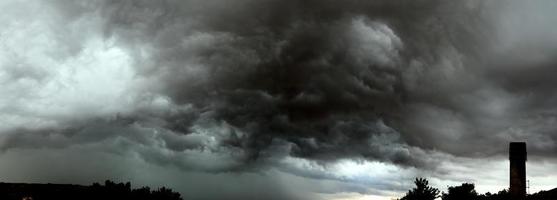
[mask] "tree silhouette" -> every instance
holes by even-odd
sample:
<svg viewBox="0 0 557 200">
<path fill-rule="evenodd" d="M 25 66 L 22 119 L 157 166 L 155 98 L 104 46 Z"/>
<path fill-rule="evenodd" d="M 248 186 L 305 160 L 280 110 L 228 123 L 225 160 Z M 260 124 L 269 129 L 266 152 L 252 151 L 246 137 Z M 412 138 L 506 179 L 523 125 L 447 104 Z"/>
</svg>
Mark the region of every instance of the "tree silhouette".
<svg viewBox="0 0 557 200">
<path fill-rule="evenodd" d="M 118 183 L 108 180 L 103 184 L 95 183 L 89 186 L 62 184 L 39 184 L 11 183 L 0 183 L 0 200 L 21 200 L 26 198 L 36 200 L 72 200 L 76 199 L 85 200 L 169 200 L 183 200 L 180 194 L 171 190 L 171 189 L 164 187 L 152 190 L 148 187 L 144 187 L 136 189 L 131 188 L 131 183 Z"/>
<path fill-rule="evenodd" d="M 553 200 L 557 199 L 557 188 L 547 191 L 541 191 L 537 193 L 531 195 L 526 199 L 531 200 L 549 200 L 549 199 Z"/>
<path fill-rule="evenodd" d="M 417 187 L 410 190 L 406 193 L 406 195 L 400 200 L 433 200 L 439 197 L 439 190 L 430 186 L 428 180 L 424 178 L 416 178 L 414 182 L 416 186 Z"/>
<path fill-rule="evenodd" d="M 448 187 L 448 191 L 440 196 L 439 194 L 439 190 L 430 186 L 428 181 L 424 178 L 416 178 L 414 182 L 416 187 L 406 193 L 405 196 L 398 200 L 433 200 L 439 197 L 443 200 L 509 200 L 511 196 L 508 189 L 502 190 L 496 193 L 492 193 L 488 192 L 484 194 L 478 194 L 475 190 L 475 185 L 472 183 L 464 183 L 459 186 L 452 186 Z M 536 193 L 528 195 L 525 200 L 557 200 L 557 188 L 551 190 L 545 191 L 540 191 Z"/>
<path fill-rule="evenodd" d="M 448 193 L 443 193 L 442 196 L 442 200 L 472 200 L 479 199 L 478 194 L 475 190 L 475 185 L 471 183 L 463 183 L 462 185 L 458 186 L 449 187 L 448 189 Z"/>
<path fill-rule="evenodd" d="M 504 189 L 505 190 L 502 190 L 497 193 L 493 193 L 487 192 L 486 194 L 480 195 L 480 198 L 478 199 L 485 200 L 509 200 L 510 198 L 510 194 L 508 190 Z M 549 200 L 548 198 L 547 200 Z"/>
</svg>

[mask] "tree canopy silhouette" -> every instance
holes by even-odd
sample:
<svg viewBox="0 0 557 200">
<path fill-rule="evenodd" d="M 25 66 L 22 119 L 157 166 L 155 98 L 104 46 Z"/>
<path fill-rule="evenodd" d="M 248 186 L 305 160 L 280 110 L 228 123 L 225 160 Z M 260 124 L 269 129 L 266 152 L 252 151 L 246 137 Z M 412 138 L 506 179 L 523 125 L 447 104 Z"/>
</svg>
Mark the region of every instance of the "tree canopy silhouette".
<svg viewBox="0 0 557 200">
<path fill-rule="evenodd" d="M 416 178 L 414 182 L 416 186 L 416 187 L 411 190 L 409 190 L 406 194 L 401 200 L 433 200 L 439 197 L 439 195 L 440 191 L 436 188 L 429 186 L 429 183 L 427 179 L 423 178 Z"/>
<path fill-rule="evenodd" d="M 24 199 L 41 200 L 72 200 L 76 199 L 87 200 L 97 200 L 101 199 L 108 200 L 182 200 L 181 195 L 178 193 L 164 187 L 152 191 L 149 187 L 143 187 L 136 189 L 131 188 L 131 184 L 129 182 L 125 183 L 117 183 L 107 180 L 103 185 L 96 183 L 89 186 L 62 184 L 36 184 L 14 183 L 0 183 L 0 199 L 5 200 L 20 200 Z"/>
<path fill-rule="evenodd" d="M 475 189 L 475 185 L 472 183 L 463 183 L 458 186 L 449 186 L 447 192 L 439 196 L 439 190 L 430 186 L 428 181 L 424 178 L 416 178 L 414 182 L 416 187 L 406 193 L 400 200 L 433 200 L 439 197 L 443 200 L 510 200 L 510 192 L 506 189 L 502 190 L 496 193 L 492 193 L 488 192 L 484 194 L 479 194 Z M 551 190 L 545 191 L 540 191 L 536 193 L 527 195 L 526 200 L 557 200 L 557 188 Z"/>
<path fill-rule="evenodd" d="M 478 194 L 475 190 L 475 185 L 471 183 L 463 183 L 462 185 L 458 186 L 456 186 L 448 187 L 448 192 L 442 194 L 442 200 L 473 200 L 478 199 Z"/>
</svg>

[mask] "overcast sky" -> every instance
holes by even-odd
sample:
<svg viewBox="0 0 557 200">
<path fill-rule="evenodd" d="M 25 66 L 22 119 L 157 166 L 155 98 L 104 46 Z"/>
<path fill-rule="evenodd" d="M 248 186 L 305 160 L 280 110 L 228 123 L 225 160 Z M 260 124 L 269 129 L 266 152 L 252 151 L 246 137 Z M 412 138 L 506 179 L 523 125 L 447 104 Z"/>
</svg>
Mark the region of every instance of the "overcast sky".
<svg viewBox="0 0 557 200">
<path fill-rule="evenodd" d="M 105 180 L 130 181 L 135 185 L 166 186 L 182 193 L 185 199 L 204 200 L 230 199 L 311 200 L 346 199 L 388 199 L 399 196 L 412 187 L 414 177 L 425 177 L 442 190 L 464 182 L 474 182 L 480 192 L 496 192 L 508 186 L 508 141 L 528 142 L 528 176 L 531 192 L 557 187 L 557 30 L 557 1 L 485 0 L 446 1 L 438 0 L 233 0 L 46 0 L 42 1 L 1 0 L 0 9 L 0 182 L 44 182 L 88 184 Z"/>
</svg>

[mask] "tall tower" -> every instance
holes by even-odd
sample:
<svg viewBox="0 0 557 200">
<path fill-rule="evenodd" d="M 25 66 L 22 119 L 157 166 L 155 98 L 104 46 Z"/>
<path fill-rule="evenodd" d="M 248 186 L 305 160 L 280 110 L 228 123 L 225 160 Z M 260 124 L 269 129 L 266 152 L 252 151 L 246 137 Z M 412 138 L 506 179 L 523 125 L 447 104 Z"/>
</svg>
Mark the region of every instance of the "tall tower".
<svg viewBox="0 0 557 200">
<path fill-rule="evenodd" d="M 510 170 L 510 186 L 509 191 L 511 196 L 511 200 L 525 200 L 526 196 L 526 159 L 527 161 L 526 142 L 511 142 L 509 148 Z"/>
</svg>

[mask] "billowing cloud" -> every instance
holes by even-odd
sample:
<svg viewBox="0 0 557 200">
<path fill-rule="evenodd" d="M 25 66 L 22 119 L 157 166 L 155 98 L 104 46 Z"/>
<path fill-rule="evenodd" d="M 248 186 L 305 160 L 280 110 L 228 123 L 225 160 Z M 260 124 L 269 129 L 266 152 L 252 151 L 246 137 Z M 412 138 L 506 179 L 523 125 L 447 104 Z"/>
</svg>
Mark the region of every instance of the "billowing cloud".
<svg viewBox="0 0 557 200">
<path fill-rule="evenodd" d="M 460 176 L 482 168 L 479 163 L 488 162 L 498 164 L 504 161 L 507 141 L 526 140 L 535 167 L 545 166 L 536 161 L 550 160 L 557 149 L 555 132 L 553 64 L 555 46 L 552 9 L 556 5 L 546 0 L 528 4 L 516 1 L 474 1 L 450 2 L 429 0 L 407 1 L 303 1 L 254 0 L 118 1 L 100 0 L 81 2 L 62 0 L 29 3 L 17 0 L 0 2 L 6 12 L 0 14 L 0 20 L 5 26 L 0 32 L 0 121 L 0 147 L 2 160 L 31 166 L 19 169 L 11 165 L 3 167 L 4 171 L 20 171 L 11 180 L 70 182 L 86 183 L 99 177 L 131 179 L 147 184 L 161 184 L 162 177 L 169 178 L 171 185 L 197 199 L 274 197 L 278 199 L 314 199 L 344 197 L 356 194 L 391 196 L 405 190 L 414 176 L 426 175 L 439 185 L 464 181 L 486 181 L 485 188 L 500 188 L 504 181 L 485 174 L 468 178 Z M 232 185 L 234 179 L 257 187 L 272 187 L 278 190 L 245 196 L 253 189 Z M 216 194 L 198 193 L 200 185 L 222 187 L 224 192 Z M 65 166 L 50 164 L 42 158 L 76 164 Z M 56 176 L 73 170 L 77 171 L 67 179 Z M 100 164 L 84 160 L 79 154 L 98 160 Z M 276 179 L 290 182 L 299 187 L 272 181 Z M 159 178 L 148 174 L 164 169 Z M 32 165 L 46 165 L 46 169 L 35 169 Z M 493 169 L 492 174 L 501 174 L 501 169 Z M 30 154 L 35 155 L 30 159 L 19 158 Z M 38 178 L 23 177 L 27 172 Z"/>
</svg>

